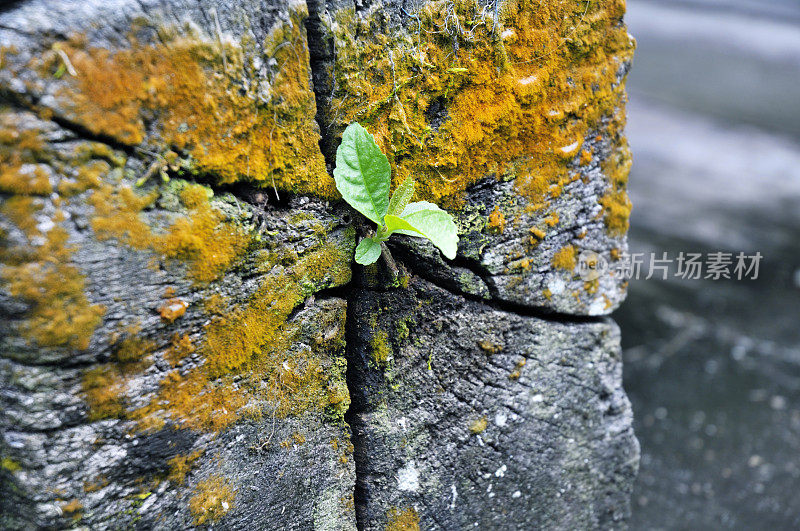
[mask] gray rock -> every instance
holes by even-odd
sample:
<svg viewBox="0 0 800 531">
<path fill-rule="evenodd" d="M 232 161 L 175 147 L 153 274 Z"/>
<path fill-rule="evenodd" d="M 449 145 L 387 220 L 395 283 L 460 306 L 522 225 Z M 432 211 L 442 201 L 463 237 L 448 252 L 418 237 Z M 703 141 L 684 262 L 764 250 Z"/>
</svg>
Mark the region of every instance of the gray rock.
<svg viewBox="0 0 800 531">
<path fill-rule="evenodd" d="M 494 65 L 484 54 L 518 53 L 511 10 L 492 22 L 491 6 L 467 6 L 461 15 L 438 3 L 234 2 L 163 0 L 47 3 L 33 0 L 0 8 L 0 235 L 0 316 L 0 527 L 307 529 L 439 528 L 624 527 L 638 456 L 628 403 L 620 386 L 619 332 L 606 315 L 623 299 L 625 284 L 607 271 L 589 283 L 573 267 L 581 250 L 607 258 L 625 249 L 625 207 L 626 145 L 620 131 L 631 45 L 616 5 L 576 14 L 554 5 L 554 15 L 575 17 L 579 35 L 551 35 L 556 46 L 535 75 L 507 60 Z M 370 228 L 336 197 L 329 171 L 341 126 L 363 119 L 389 152 L 397 174 L 420 169 L 418 196 L 439 201 L 456 217 L 461 239 L 457 260 L 447 262 L 427 242 L 399 237 L 390 246 L 399 271 L 385 263 L 353 269 L 353 247 Z M 487 85 L 458 75 L 499 76 L 511 112 L 478 127 L 494 150 L 442 141 L 458 127 L 458 98 Z M 419 58 L 422 22 L 447 28 Z M 546 75 L 559 87 L 550 102 L 525 87 Z M 449 67 L 449 55 L 474 46 L 479 53 L 469 67 Z M 539 166 L 549 168 L 544 193 L 523 188 Z M 614 220 L 607 199 L 616 194 L 622 214 Z M 542 131 L 548 137 L 531 143 L 524 136 Z M 578 143 L 559 155 L 565 137 Z M 379 62 L 359 63 L 380 50 Z"/>
</svg>

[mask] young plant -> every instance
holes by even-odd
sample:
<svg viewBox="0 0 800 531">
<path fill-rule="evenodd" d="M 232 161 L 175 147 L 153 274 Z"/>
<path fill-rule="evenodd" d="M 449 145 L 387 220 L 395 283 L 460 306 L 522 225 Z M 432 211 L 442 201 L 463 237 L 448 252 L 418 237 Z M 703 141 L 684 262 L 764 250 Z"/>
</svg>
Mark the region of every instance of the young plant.
<svg viewBox="0 0 800 531">
<path fill-rule="evenodd" d="M 355 251 L 355 262 L 366 266 L 377 261 L 381 254 L 383 243 L 394 233 L 429 239 L 449 260 L 455 258 L 458 240 L 457 231 L 452 216 L 434 204 L 426 201 L 410 202 L 414 192 L 415 183 L 412 177 L 407 178 L 399 185 L 390 199 L 391 170 L 387 157 L 383 154 L 370 133 L 358 123 L 352 123 L 344 131 L 341 143 L 337 150 L 336 163 L 334 174 L 336 186 L 342 196 L 350 205 L 377 225 L 375 235 L 362 239 Z"/>
</svg>

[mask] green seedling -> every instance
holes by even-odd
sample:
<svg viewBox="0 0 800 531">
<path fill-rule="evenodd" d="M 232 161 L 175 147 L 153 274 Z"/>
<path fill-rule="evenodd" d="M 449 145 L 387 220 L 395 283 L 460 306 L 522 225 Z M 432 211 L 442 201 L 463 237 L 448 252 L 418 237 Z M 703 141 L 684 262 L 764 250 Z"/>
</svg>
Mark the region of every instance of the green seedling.
<svg viewBox="0 0 800 531">
<path fill-rule="evenodd" d="M 361 240 L 355 251 L 355 262 L 366 266 L 377 261 L 381 254 L 383 243 L 394 233 L 429 239 L 449 259 L 455 259 L 458 240 L 457 231 L 452 216 L 434 204 L 426 201 L 410 202 L 414 193 L 415 181 L 410 176 L 400 184 L 390 198 L 391 168 L 387 158 L 381 151 L 371 134 L 358 123 L 352 123 L 344 131 L 341 143 L 337 150 L 334 177 L 337 189 L 345 200 L 354 208 L 377 225 L 375 234 Z"/>
</svg>

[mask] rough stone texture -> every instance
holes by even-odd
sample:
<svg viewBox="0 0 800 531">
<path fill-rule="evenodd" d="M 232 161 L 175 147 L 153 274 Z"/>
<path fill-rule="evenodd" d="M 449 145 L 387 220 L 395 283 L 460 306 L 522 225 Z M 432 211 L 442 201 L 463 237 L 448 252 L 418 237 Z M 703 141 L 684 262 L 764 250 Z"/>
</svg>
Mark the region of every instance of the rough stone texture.
<svg viewBox="0 0 800 531">
<path fill-rule="evenodd" d="M 607 260 L 625 249 L 626 198 L 618 200 L 623 219 L 610 228 L 608 197 L 623 197 L 627 166 L 622 83 L 633 46 L 623 27 L 621 1 L 574 11 L 555 1 L 492 5 L 439 2 L 255 2 L 93 0 L 81 2 L 20 1 L 0 8 L 0 271 L 0 402 L 0 527 L 179 528 L 189 527 L 313 529 L 444 528 L 623 527 L 639 456 L 628 403 L 620 386 L 619 333 L 604 316 L 623 299 L 625 284 L 609 273 L 590 283 L 575 272 L 571 258 L 556 266 L 558 252 L 591 250 Z M 461 240 L 457 259 L 448 263 L 427 243 L 400 236 L 390 245 L 401 274 L 396 278 L 383 261 L 367 269 L 352 267 L 352 252 L 367 225 L 337 199 L 328 170 L 340 127 L 353 118 L 364 122 L 391 156 L 396 175 L 417 168 L 421 196 L 440 200 L 456 216 Z M 479 132 L 500 146 L 466 179 L 456 177 L 474 152 L 441 153 L 442 166 L 419 155 L 409 140 L 424 130 L 435 150 L 456 123 L 458 100 L 493 83 L 462 80 L 426 87 L 394 77 L 411 72 L 431 80 L 464 74 L 445 63 L 451 48 L 480 50 L 470 67 L 502 81 L 509 108 L 538 124 L 513 135 L 503 120 Z M 548 14 L 534 23 L 571 45 L 540 58 L 548 70 L 533 76 L 480 55 L 514 43 L 513 11 Z M 421 25 L 444 13 L 447 27 L 480 16 L 475 32 L 446 32 L 420 63 L 413 43 Z M 362 70 L 379 93 L 358 93 L 360 45 L 376 40 L 383 60 Z M 558 79 L 555 101 L 540 101 L 550 90 L 518 89 L 548 75 Z M 508 167 L 492 166 L 514 142 L 527 146 Z M 521 191 L 542 163 L 545 192 Z M 550 135 L 547 146 L 524 142 L 541 125 Z M 572 17 L 581 33 L 564 33 L 561 16 Z"/>
<path fill-rule="evenodd" d="M 412 280 L 407 290 L 358 292 L 356 303 L 351 305 L 348 325 L 349 363 L 356 368 L 348 378 L 353 392 L 350 418 L 356 450 L 356 497 L 359 522 L 367 529 L 383 529 L 389 508 L 414 508 L 430 529 L 614 528 L 622 525 L 639 452 L 632 430 L 630 406 L 622 388 L 618 328 L 610 321 L 558 323 L 498 310 L 478 302 L 468 302 L 422 280 Z"/>
</svg>

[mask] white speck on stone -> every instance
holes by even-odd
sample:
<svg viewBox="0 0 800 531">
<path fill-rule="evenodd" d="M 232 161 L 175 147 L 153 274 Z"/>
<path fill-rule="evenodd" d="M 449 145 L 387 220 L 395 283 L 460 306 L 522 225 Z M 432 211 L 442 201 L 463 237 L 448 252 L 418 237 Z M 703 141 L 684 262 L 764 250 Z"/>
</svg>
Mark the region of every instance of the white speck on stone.
<svg viewBox="0 0 800 531">
<path fill-rule="evenodd" d="M 401 468 L 398 472 L 398 489 L 404 491 L 417 492 L 419 488 L 419 472 L 413 462 L 409 462 L 405 467 Z"/>
<path fill-rule="evenodd" d="M 532 75 L 527 77 L 518 79 L 518 83 L 524 86 L 524 85 L 528 85 L 533 83 L 537 80 L 536 76 Z"/>
<path fill-rule="evenodd" d="M 487 488 L 487 493 L 490 493 L 492 490 L 493 485 L 490 483 Z"/>
<path fill-rule="evenodd" d="M 504 412 L 500 412 L 496 414 L 494 421 L 497 426 L 502 427 L 506 425 L 507 423 L 507 416 Z"/>
<path fill-rule="evenodd" d="M 557 295 L 563 292 L 565 288 L 565 284 L 563 280 L 557 276 L 554 276 L 548 283 L 547 288 L 553 295 Z"/>
<path fill-rule="evenodd" d="M 602 299 L 595 299 L 591 304 L 588 309 L 589 315 L 593 316 L 602 315 L 606 309 L 606 305 L 605 301 L 601 298 Z"/>
<path fill-rule="evenodd" d="M 48 217 L 44 217 L 37 225 L 37 230 L 42 233 L 46 233 L 50 231 L 56 224 Z"/>
<path fill-rule="evenodd" d="M 531 401 L 535 403 L 540 403 L 544 401 L 544 396 L 540 393 L 535 395 L 534 394 L 531 398 Z"/>
<path fill-rule="evenodd" d="M 512 29 L 505 29 L 501 34 L 501 38 L 504 40 L 509 38 L 515 35 L 517 33 Z"/>
<path fill-rule="evenodd" d="M 398 425 L 404 430 L 407 430 L 408 426 L 408 419 L 405 417 L 400 417 L 397 421 Z"/>
<path fill-rule="evenodd" d="M 497 477 L 504 477 L 505 473 L 507 470 L 507 466 L 504 464 L 496 470 L 495 475 Z"/>
<path fill-rule="evenodd" d="M 521 492 L 518 490 L 512 494 L 512 498 L 520 498 L 521 496 Z"/>
<path fill-rule="evenodd" d="M 449 505 L 450 510 L 454 510 L 455 508 L 456 500 L 458 496 L 457 489 L 455 484 L 451 485 L 452 500 L 450 506 Z"/>
<path fill-rule="evenodd" d="M 564 154 L 568 154 L 574 152 L 580 145 L 580 143 L 581 142 L 577 141 L 571 144 L 560 148 L 561 150 Z"/>
<path fill-rule="evenodd" d="M 227 501 L 222 501 L 221 505 L 223 510 L 226 511 L 228 511 L 230 507 Z"/>
</svg>

